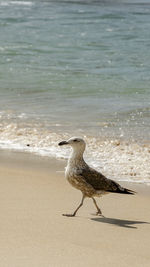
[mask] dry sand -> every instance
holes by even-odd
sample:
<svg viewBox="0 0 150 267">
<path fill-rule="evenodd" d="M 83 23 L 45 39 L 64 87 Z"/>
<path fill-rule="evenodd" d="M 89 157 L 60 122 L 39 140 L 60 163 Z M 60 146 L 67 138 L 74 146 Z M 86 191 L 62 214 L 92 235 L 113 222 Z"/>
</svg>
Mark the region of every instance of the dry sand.
<svg viewBox="0 0 150 267">
<path fill-rule="evenodd" d="M 40 157 L 22 153 L 16 153 L 0 151 L 0 159 L 1 163 L 0 170 L 0 267 L 63 267 L 80 266 L 117 266 L 121 267 L 128 266 L 142 267 L 150 266 L 150 190 L 148 187 L 126 184 L 129 188 L 134 189 L 138 192 L 136 196 L 110 194 L 102 198 L 97 200 L 106 218 L 102 218 L 94 215 L 95 209 L 90 199 L 85 200 L 84 206 L 80 210 L 77 217 L 72 218 L 64 217 L 60 214 L 73 211 L 78 204 L 81 198 L 81 193 L 70 186 L 64 178 L 64 171 L 65 162 Z"/>
</svg>

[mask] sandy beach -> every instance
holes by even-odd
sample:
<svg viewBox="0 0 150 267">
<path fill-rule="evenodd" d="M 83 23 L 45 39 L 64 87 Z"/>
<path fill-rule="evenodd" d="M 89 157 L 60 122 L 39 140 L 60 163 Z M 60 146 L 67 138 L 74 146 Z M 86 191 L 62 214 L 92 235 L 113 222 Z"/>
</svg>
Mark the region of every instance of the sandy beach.
<svg viewBox="0 0 150 267">
<path fill-rule="evenodd" d="M 126 184 L 128 187 L 137 191 L 135 196 L 109 194 L 101 199 L 97 199 L 105 218 L 94 215 L 95 209 L 91 200 L 87 199 L 84 205 L 80 210 L 77 217 L 73 218 L 63 217 L 61 213 L 73 211 L 79 202 L 81 197 L 81 193 L 70 186 L 64 177 L 64 172 L 65 161 L 58 161 L 49 158 L 34 156 L 28 153 L 1 151 L 0 156 L 1 163 L 0 170 L 0 212 L 1 216 L 0 223 L 0 266 L 5 267 L 47 267 L 60 266 L 64 267 L 71 266 L 145 266 L 150 266 L 150 255 L 149 251 L 150 243 L 150 205 L 149 188 L 145 186 L 133 184 Z"/>
<path fill-rule="evenodd" d="M 133 0 L 129 1 L 108 0 L 103 1 L 81 0 L 0 0 L 0 135 L 0 267 L 150 267 L 150 84 L 149 70 L 150 56 L 148 52 L 150 41 L 150 17 L 149 13 L 150 1 Z M 83 138 L 86 143 L 85 161 L 91 166 L 100 171 L 107 177 L 120 182 L 125 187 L 138 192 L 134 195 L 108 194 L 96 200 L 104 216 L 96 216 L 96 209 L 91 199 L 85 199 L 84 204 L 78 212 L 76 217 L 66 217 L 61 214 L 72 213 L 79 205 L 82 196 L 81 192 L 75 189 L 66 181 L 64 171 L 70 151 L 69 147 L 62 148 L 57 144 L 74 136 Z M 84 172 L 88 176 L 85 168 Z"/>
</svg>

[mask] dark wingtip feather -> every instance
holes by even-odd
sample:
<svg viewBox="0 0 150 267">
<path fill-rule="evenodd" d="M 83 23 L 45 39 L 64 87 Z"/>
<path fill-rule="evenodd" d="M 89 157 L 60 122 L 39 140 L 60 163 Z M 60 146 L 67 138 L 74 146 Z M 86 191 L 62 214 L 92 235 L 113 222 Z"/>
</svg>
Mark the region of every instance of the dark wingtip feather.
<svg viewBox="0 0 150 267">
<path fill-rule="evenodd" d="M 117 187 L 116 193 L 126 194 L 130 194 L 134 195 L 136 192 L 132 190 L 126 188 L 120 187 L 118 189 Z"/>
<path fill-rule="evenodd" d="M 136 194 L 136 192 L 132 190 L 124 188 L 124 191 L 122 193 L 128 194 L 132 194 L 132 195 Z M 120 193 L 121 193 L 121 192 L 120 191 Z"/>
<path fill-rule="evenodd" d="M 112 190 L 108 190 L 108 192 L 115 193 L 125 194 L 129 194 L 133 195 L 137 193 L 136 192 L 132 190 L 126 188 L 120 187 L 119 187 L 115 190 L 110 191 Z"/>
</svg>

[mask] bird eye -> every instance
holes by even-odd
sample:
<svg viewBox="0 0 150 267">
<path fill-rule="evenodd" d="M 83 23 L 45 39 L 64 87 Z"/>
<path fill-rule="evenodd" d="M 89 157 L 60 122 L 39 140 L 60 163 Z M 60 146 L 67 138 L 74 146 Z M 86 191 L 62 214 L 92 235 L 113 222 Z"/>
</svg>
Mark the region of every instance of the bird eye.
<svg viewBox="0 0 150 267">
<path fill-rule="evenodd" d="M 77 142 L 79 140 L 75 139 L 74 138 L 74 142 Z"/>
</svg>

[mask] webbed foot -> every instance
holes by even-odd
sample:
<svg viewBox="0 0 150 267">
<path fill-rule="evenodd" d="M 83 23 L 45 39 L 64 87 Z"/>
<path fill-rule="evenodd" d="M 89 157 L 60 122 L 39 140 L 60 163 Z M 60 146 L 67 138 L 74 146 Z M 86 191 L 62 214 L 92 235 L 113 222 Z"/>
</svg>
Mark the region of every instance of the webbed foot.
<svg viewBox="0 0 150 267">
<path fill-rule="evenodd" d="M 73 217 L 75 217 L 75 214 L 62 214 L 62 216 Z"/>
</svg>

